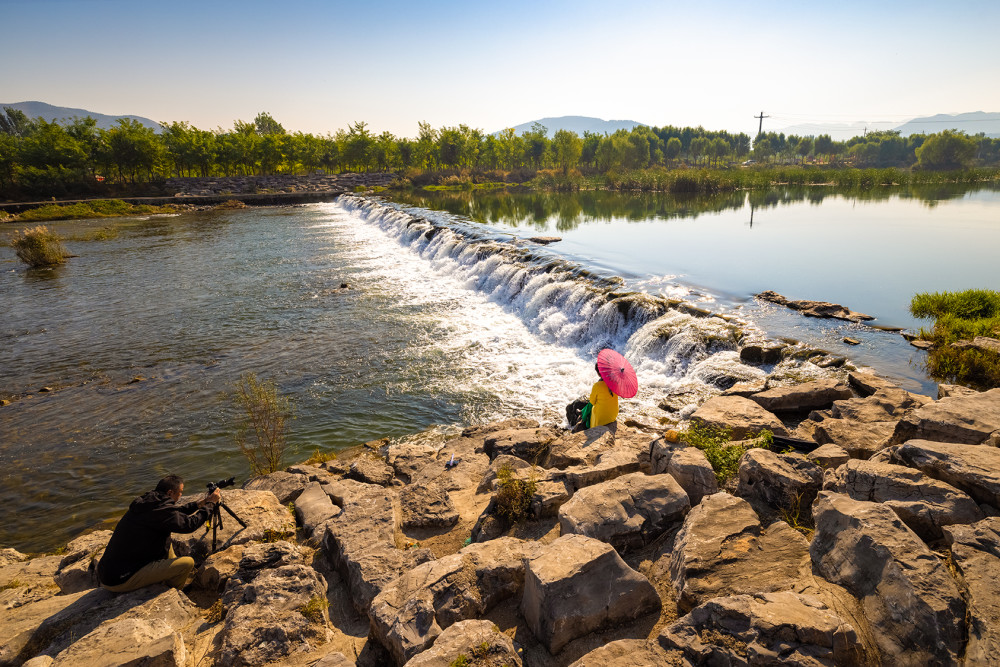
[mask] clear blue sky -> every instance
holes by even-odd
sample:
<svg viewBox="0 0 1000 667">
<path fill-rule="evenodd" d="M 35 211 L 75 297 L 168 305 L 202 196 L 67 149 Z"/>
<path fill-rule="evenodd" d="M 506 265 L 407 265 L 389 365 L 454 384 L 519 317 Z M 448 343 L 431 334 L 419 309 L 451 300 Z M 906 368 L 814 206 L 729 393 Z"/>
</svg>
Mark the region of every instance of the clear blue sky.
<svg viewBox="0 0 1000 667">
<path fill-rule="evenodd" d="M 397 2 L 243 1 L 0 0 L 3 63 L 0 67 L 0 102 L 39 101 L 111 114 L 134 114 L 160 121 L 186 120 L 203 129 L 230 128 L 236 119 L 248 120 L 266 110 L 288 129 L 323 134 L 363 119 L 373 131 L 414 137 L 419 120 L 438 127 L 464 123 L 490 132 L 545 116 L 580 115 L 755 133 L 757 112 L 766 112 L 765 130 L 804 122 L 903 121 L 916 116 L 975 111 L 1000 111 L 1000 1 L 958 0 L 951 2 L 732 2 L 728 1 L 502 2 Z"/>
</svg>

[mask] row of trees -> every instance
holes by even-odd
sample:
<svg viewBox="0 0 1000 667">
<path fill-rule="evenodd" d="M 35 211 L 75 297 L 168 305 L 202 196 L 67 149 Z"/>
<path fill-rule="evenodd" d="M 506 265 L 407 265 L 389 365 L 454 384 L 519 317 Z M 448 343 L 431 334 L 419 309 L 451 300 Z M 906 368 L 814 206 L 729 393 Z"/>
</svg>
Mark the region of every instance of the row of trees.
<svg viewBox="0 0 1000 667">
<path fill-rule="evenodd" d="M 92 118 L 76 118 L 67 123 L 28 118 L 21 112 L 7 107 L 0 116 L 0 193 L 61 194 L 103 180 L 118 184 L 150 183 L 172 176 L 235 176 L 312 173 L 316 172 L 469 169 L 491 171 L 561 169 L 564 173 L 577 168 L 601 172 L 662 166 L 724 166 L 750 158 L 763 163 L 787 164 L 805 161 L 858 166 L 888 166 L 950 169 L 1000 163 L 1000 140 L 951 132 L 903 137 L 897 132 L 876 132 L 841 143 L 827 136 L 803 137 L 764 132 L 751 143 L 750 135 L 707 131 L 702 128 L 640 127 L 611 134 L 577 133 L 561 130 L 549 138 L 545 127 L 537 124 L 519 135 L 509 128 L 493 135 L 464 125 L 435 129 L 422 121 L 415 138 L 399 138 L 388 132 L 374 134 L 363 121 L 324 136 L 287 131 L 268 113 L 260 113 L 252 122 L 236 121 L 232 129 L 201 130 L 185 122 L 162 123 L 160 132 L 124 118 L 111 129 L 100 129 Z"/>
</svg>

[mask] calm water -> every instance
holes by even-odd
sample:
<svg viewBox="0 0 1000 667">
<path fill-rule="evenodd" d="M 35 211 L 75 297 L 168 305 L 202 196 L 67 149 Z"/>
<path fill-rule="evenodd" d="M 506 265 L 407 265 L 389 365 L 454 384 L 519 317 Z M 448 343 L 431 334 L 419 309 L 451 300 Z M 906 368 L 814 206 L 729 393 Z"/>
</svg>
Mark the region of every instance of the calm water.
<svg viewBox="0 0 1000 667">
<path fill-rule="evenodd" d="M 0 396 L 18 399 L 0 410 L 0 501 L 13 512 L 0 529 L 0 545 L 41 551 L 120 513 L 129 500 L 171 470 L 187 477 L 190 488 L 232 474 L 246 478 L 246 463 L 233 449 L 232 385 L 246 370 L 274 380 L 294 401 L 296 417 L 290 424 L 292 458 L 421 429 L 521 414 L 557 420 L 564 404 L 590 387 L 594 352 L 607 345 L 625 351 L 638 369 L 643 390 L 623 411 L 655 419 L 662 394 L 679 389 L 709 390 L 723 378 L 752 379 L 764 372 L 738 363 L 736 335 L 790 335 L 834 351 L 847 330 L 864 343 L 846 353 L 913 388 L 933 392 L 914 351 L 896 335 L 843 323 L 807 320 L 780 308 L 758 306 L 749 295 L 770 288 L 792 297 L 831 300 L 880 317 L 878 323 L 913 326 L 904 308 L 913 292 L 998 286 L 1000 273 L 992 256 L 1000 245 L 1000 198 L 994 190 L 864 200 L 827 193 L 821 201 L 797 200 L 798 193 L 776 193 L 751 203 L 742 197 L 678 202 L 665 197 L 600 194 L 491 197 L 443 196 L 397 203 L 345 198 L 333 204 L 125 220 L 54 223 L 76 257 L 56 270 L 27 271 L 8 248 L 0 248 Z M 682 298 L 739 316 L 744 325 L 667 310 L 664 297 Z M 111 240 L 84 241 L 87 232 L 110 225 L 119 233 Z M 561 242 L 542 248 L 521 239 L 538 234 L 562 236 Z M 798 372 L 823 374 L 808 364 Z"/>
</svg>

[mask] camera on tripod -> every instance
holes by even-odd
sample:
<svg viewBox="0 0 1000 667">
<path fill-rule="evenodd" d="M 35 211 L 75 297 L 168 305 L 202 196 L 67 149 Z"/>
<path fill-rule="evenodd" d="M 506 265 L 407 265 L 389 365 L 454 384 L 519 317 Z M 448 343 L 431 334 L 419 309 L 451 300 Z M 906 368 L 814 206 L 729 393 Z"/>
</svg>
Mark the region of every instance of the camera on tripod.
<svg viewBox="0 0 1000 667">
<path fill-rule="evenodd" d="M 217 489 L 226 488 L 235 485 L 235 477 L 230 477 L 230 478 L 221 480 L 217 482 L 209 482 L 207 485 L 208 491 L 210 494 Z"/>
</svg>

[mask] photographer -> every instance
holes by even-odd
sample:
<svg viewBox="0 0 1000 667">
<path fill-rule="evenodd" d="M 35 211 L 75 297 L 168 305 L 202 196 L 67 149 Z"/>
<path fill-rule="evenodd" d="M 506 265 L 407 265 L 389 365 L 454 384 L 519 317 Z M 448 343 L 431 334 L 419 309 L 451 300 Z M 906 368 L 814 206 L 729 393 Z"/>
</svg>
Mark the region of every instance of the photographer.
<svg viewBox="0 0 1000 667">
<path fill-rule="evenodd" d="M 194 566 L 194 560 L 189 557 L 176 557 L 172 548 L 170 536 L 173 532 L 190 533 L 202 526 L 210 517 L 216 504 L 222 500 L 218 488 L 200 500 L 182 505 L 176 504 L 183 494 L 184 481 L 178 475 L 169 475 L 159 481 L 155 489 L 135 499 L 117 525 L 97 567 L 99 579 L 103 587 L 114 592 L 126 592 L 159 582 L 181 589 Z"/>
</svg>

